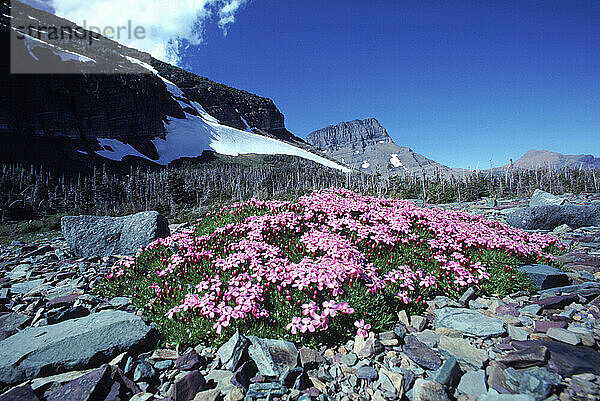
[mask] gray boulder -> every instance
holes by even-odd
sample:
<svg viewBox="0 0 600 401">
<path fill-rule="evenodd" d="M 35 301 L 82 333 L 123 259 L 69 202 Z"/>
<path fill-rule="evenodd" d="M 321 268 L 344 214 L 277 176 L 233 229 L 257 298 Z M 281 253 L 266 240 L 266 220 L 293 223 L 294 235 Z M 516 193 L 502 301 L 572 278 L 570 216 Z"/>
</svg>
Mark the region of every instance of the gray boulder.
<svg viewBox="0 0 600 401">
<path fill-rule="evenodd" d="M 121 311 L 107 311 L 92 314 L 82 318 L 64 321 L 50 326 L 28 327 L 0 342 L 0 385 L 11 385 L 42 374 L 49 375 L 76 369 L 83 369 L 100 364 L 125 351 L 136 352 L 151 347 L 157 338 L 155 330 L 151 329 L 141 318 L 133 314 Z"/>
<path fill-rule="evenodd" d="M 562 205 L 565 203 L 565 199 L 563 198 L 538 189 L 536 189 L 533 194 L 530 200 L 529 205 L 531 207 L 539 206 Z"/>
<path fill-rule="evenodd" d="M 509 366 L 504 372 L 512 387 L 517 390 L 516 392 L 533 396 L 536 401 L 541 401 L 549 397 L 562 380 L 561 376 L 542 367 L 532 367 L 530 368 L 517 370 Z"/>
<path fill-rule="evenodd" d="M 468 336 L 486 338 L 502 336 L 506 331 L 504 327 L 504 322 L 500 319 L 486 316 L 476 311 L 460 308 L 447 307 L 435 311 L 435 318 L 434 323 L 437 328 L 444 327 L 457 330 Z"/>
<path fill-rule="evenodd" d="M 247 336 L 250 341 L 250 345 L 248 349 L 248 355 L 255 363 L 261 376 L 274 377 L 278 379 L 287 371 L 293 368 L 297 365 L 298 351 L 296 347 L 293 343 L 281 340 L 266 339 L 262 339 L 255 336 Z"/>
<path fill-rule="evenodd" d="M 170 234 L 167 219 L 156 211 L 149 211 L 121 217 L 95 216 L 66 216 L 61 219 L 61 226 L 62 232 L 72 252 L 78 257 L 105 256 L 120 254 L 132 254 L 156 239 L 165 237 Z"/>
<path fill-rule="evenodd" d="M 541 296 L 542 300 L 545 298 L 562 295 L 580 296 L 586 298 L 591 298 L 600 295 L 600 283 L 596 282 L 583 282 L 585 283 L 551 288 L 540 291 Z"/>
<path fill-rule="evenodd" d="M 536 230 L 540 229 L 547 230 L 552 230 L 557 227 L 565 224 L 574 229 L 586 226 L 600 226 L 600 203 L 593 205 L 565 205 L 539 206 L 522 209 L 513 212 L 507 216 L 507 223 L 514 227 L 527 230 Z"/>
<path fill-rule="evenodd" d="M 236 330 L 235 334 L 225 343 L 218 349 L 217 353 L 225 370 L 235 371 L 237 368 L 244 352 L 248 346 L 249 340 L 240 334 L 238 330 Z"/>
<path fill-rule="evenodd" d="M 476 371 L 467 371 L 461 378 L 457 389 L 459 393 L 470 395 L 475 397 L 484 396 L 487 392 L 486 375 L 484 370 L 478 370 Z"/>
<path fill-rule="evenodd" d="M 562 271 L 556 268 L 550 266 L 538 264 L 531 265 L 520 266 L 518 270 L 526 274 L 528 277 L 538 289 L 547 289 L 557 287 L 568 286 L 570 282 L 566 274 Z"/>
</svg>

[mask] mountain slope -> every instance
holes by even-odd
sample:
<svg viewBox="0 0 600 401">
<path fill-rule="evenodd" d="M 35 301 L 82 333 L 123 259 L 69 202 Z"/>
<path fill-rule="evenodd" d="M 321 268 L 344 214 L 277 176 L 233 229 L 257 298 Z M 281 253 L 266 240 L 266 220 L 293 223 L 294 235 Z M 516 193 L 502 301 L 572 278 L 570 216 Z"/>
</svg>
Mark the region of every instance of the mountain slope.
<svg viewBox="0 0 600 401">
<path fill-rule="evenodd" d="M 449 176 L 461 173 L 460 169 L 453 169 L 430 160 L 406 147 L 396 145 L 387 132 L 375 118 L 368 118 L 363 120 L 355 120 L 325 127 L 307 135 L 306 141 L 334 159 L 346 164 L 355 169 L 369 173 L 396 176 L 413 175 L 422 176 L 420 175 L 432 176 L 438 173 L 444 176 Z"/>
<path fill-rule="evenodd" d="M 262 97 L 212 81 L 158 60 L 152 59 L 151 65 L 157 72 L 161 76 L 172 82 L 180 88 L 187 99 L 198 102 L 208 113 L 225 125 L 243 130 L 251 127 L 253 132 L 279 139 L 302 144 L 304 141 L 290 133 L 285 127 L 283 114 L 278 110 L 271 99 Z"/>
<path fill-rule="evenodd" d="M 1 50 L 0 67 L 0 144 L 0 161 L 32 163 L 64 168 L 81 169 L 111 161 L 128 164 L 163 165 L 183 157 L 199 157 L 205 149 L 229 155 L 258 153 L 296 155 L 342 171 L 350 171 L 345 167 L 310 152 L 308 145 L 285 129 L 284 119 L 271 100 L 214 82 L 151 58 L 148 54 L 125 47 L 100 35 L 92 45 L 59 42 L 24 35 L 23 40 L 16 40 L 12 55 L 18 55 L 13 59 L 33 67 L 50 65 L 67 74 L 10 74 L 10 57 L 7 45 Z M 11 34 L 15 34 L 10 24 L 20 17 L 25 27 L 28 21 L 38 21 L 40 26 L 78 28 L 72 22 L 22 4 L 9 10 L 5 2 L 0 17 L 0 35 L 3 42 L 8 43 Z"/>
<path fill-rule="evenodd" d="M 554 152 L 543 150 L 534 150 L 532 149 L 527 152 L 520 158 L 513 162 L 513 167 L 521 169 L 526 169 L 547 168 L 556 169 L 566 167 L 580 169 L 600 169 L 600 158 L 595 157 L 592 155 L 566 155 Z"/>
</svg>

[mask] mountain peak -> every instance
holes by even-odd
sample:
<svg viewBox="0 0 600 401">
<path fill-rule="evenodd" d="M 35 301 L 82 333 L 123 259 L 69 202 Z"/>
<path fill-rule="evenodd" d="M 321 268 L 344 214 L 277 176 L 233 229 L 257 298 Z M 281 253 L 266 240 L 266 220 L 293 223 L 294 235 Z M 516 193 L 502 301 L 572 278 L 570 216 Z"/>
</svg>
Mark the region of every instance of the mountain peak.
<svg viewBox="0 0 600 401">
<path fill-rule="evenodd" d="M 564 167 L 590 169 L 591 168 L 600 168 L 600 158 L 597 158 L 589 154 L 571 155 L 567 155 L 552 151 L 531 149 L 525 153 L 522 157 L 513 162 L 513 167 L 524 169 L 549 168 L 555 169 Z"/>
<path fill-rule="evenodd" d="M 395 175 L 425 175 L 430 176 L 439 172 L 444 175 L 452 175 L 454 170 L 430 160 L 406 147 L 396 145 L 383 126 L 374 118 L 370 117 L 362 120 L 357 119 L 328 126 L 308 134 L 306 141 L 310 144 L 320 149 L 329 156 L 358 170 L 366 172 Z"/>
<path fill-rule="evenodd" d="M 312 132 L 307 135 L 307 142 L 314 146 L 324 150 L 330 150 L 344 146 L 349 143 L 360 143 L 364 146 L 377 143 L 379 141 L 392 142 L 387 132 L 375 118 L 370 117 L 362 120 L 357 119 L 349 121 L 345 121 L 341 122 L 336 125 L 330 125 L 321 129 Z"/>
</svg>

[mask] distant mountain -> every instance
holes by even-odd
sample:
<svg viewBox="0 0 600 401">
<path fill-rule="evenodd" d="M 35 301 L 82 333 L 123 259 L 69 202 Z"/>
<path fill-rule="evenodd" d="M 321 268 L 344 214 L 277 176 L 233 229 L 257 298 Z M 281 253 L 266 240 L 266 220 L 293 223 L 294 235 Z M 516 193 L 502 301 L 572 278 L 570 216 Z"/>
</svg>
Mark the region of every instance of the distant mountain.
<svg viewBox="0 0 600 401">
<path fill-rule="evenodd" d="M 395 144 L 387 132 L 375 118 L 367 118 L 363 120 L 355 120 L 325 127 L 307 135 L 306 141 L 323 152 L 328 156 L 357 170 L 369 173 L 394 176 L 415 175 L 421 176 L 424 172 L 425 176 L 433 176 L 438 172 L 444 176 L 459 175 L 463 170 L 451 168 L 435 162 L 413 151 L 409 148 Z"/>
<path fill-rule="evenodd" d="M 592 155 L 566 155 L 554 152 L 543 150 L 530 150 L 520 158 L 513 162 L 513 167 L 521 169 L 551 168 L 556 169 L 566 167 L 581 169 L 600 169 L 600 158 L 595 157 Z"/>
<path fill-rule="evenodd" d="M 0 63 L 0 162 L 33 163 L 66 169 L 83 170 L 95 165 L 165 165 L 181 158 L 197 158 L 206 150 L 228 155 L 249 154 L 282 154 L 299 156 L 339 170 L 350 171 L 346 167 L 311 152 L 311 147 L 286 129 L 283 116 L 272 100 L 221 84 L 151 58 L 148 54 L 121 45 L 102 36 L 95 37 L 88 31 L 82 30 L 95 40 L 90 45 L 70 40 L 51 40 L 50 33 L 32 36 L 21 32 L 22 39 L 14 40 L 10 54 L 8 46 L 2 46 Z M 15 1 L 12 7 L 5 1 L 1 7 L 0 22 L 0 40 L 6 44 L 19 34 L 10 26 L 27 26 L 33 22 L 47 31 L 51 27 L 69 27 L 74 31 L 83 29 L 69 21 Z M 60 74 L 10 74 L 11 60 L 21 62 L 20 69 L 53 66 Z"/>
</svg>

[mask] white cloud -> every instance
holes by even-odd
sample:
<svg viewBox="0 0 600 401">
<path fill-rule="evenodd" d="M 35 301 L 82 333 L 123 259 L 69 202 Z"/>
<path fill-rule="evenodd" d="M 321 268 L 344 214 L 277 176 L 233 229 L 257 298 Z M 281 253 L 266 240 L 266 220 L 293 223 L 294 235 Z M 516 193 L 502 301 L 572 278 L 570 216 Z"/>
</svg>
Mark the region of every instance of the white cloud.
<svg viewBox="0 0 600 401">
<path fill-rule="evenodd" d="M 133 28 L 139 26 L 144 28 L 145 36 L 139 39 L 134 36 L 132 30 L 122 30 L 119 36 L 114 35 L 112 38 L 125 45 L 145 51 L 162 60 L 177 64 L 180 60 L 182 50 L 189 46 L 203 43 L 205 24 L 216 23 L 227 34 L 227 27 L 235 21 L 235 14 L 247 0 L 84 0 L 48 0 L 56 15 L 66 18 L 86 27 L 96 26 L 102 30 L 108 27 L 128 27 L 130 22 Z"/>
</svg>

